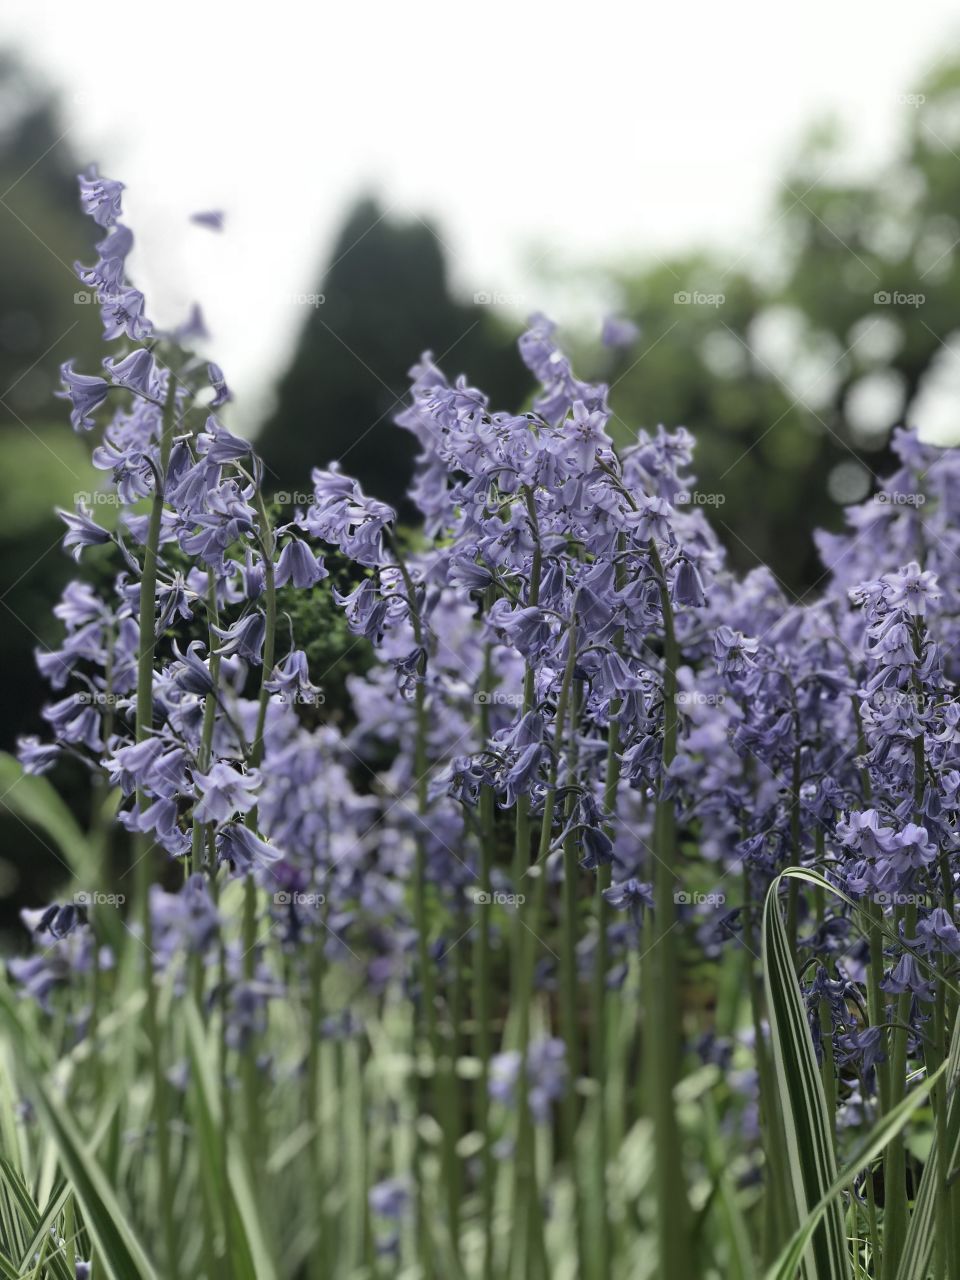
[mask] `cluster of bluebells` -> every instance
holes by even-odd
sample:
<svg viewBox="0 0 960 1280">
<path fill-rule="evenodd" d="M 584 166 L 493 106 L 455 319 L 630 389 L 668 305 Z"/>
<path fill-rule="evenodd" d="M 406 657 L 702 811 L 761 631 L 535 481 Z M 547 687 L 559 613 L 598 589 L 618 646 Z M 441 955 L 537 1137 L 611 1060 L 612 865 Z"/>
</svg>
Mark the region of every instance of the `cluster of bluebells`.
<svg viewBox="0 0 960 1280">
<path fill-rule="evenodd" d="M 183 350 L 203 332 L 198 312 L 173 334 L 156 330 L 124 271 L 133 236 L 120 221 L 121 185 L 90 175 L 80 180 L 84 207 L 106 234 L 79 278 L 102 295 L 105 340 L 121 344 L 96 376 L 62 368 L 74 428 L 100 432 L 93 458 L 117 493 L 119 518 L 108 528 L 82 506 L 65 514 L 65 546 L 78 561 L 94 552 L 115 574 L 109 592 L 75 580 L 55 610 L 65 632 L 60 648 L 37 655 L 55 696 L 44 711 L 51 737 L 22 742 L 24 768 L 43 773 L 70 754 L 120 791 L 119 823 L 184 873 L 176 892 L 152 887 L 149 907 L 156 967 L 184 983 L 197 959 L 229 984 L 232 1043 L 256 1037 L 314 949 L 355 970 L 374 996 L 396 983 L 417 991 L 417 929 L 410 889 L 419 877 L 441 907 L 428 946 L 441 981 L 477 898 L 482 797 L 492 795 L 498 831 L 520 810 L 547 834 L 542 871 L 549 885 L 572 873 L 560 850 L 574 843 L 578 895 L 589 896 L 599 876 L 607 911 L 597 912 L 576 954 L 584 977 L 602 960 L 608 985 L 621 983 L 653 909 L 654 811 L 667 801 L 714 892 L 679 899 L 682 926 L 708 952 L 756 937 L 756 907 L 776 873 L 792 863 L 819 867 L 845 895 L 794 921 L 815 1037 L 827 1006 L 851 1105 L 869 1093 L 887 1032 L 862 1026 L 865 965 L 880 966 L 889 1019 L 903 997 L 921 1021 L 935 972 L 960 955 L 953 905 L 960 793 L 959 582 L 960 463 L 899 433 L 900 469 L 871 501 L 849 511 L 850 533 L 820 539 L 828 577 L 814 602 L 790 601 L 767 569 L 735 577 L 702 507 L 690 501 L 693 440 L 684 429 L 639 431 L 626 449 L 614 448 L 607 386 L 578 379 L 546 318 L 535 316 L 518 346 L 538 388 L 526 413 L 501 412 L 463 378 L 450 382 L 427 354 L 413 370 L 410 399 L 397 421 L 420 446 L 412 492 L 426 534 L 408 549 L 393 512 L 333 465 L 313 472 L 313 501 L 274 528 L 262 496 L 270 481 L 250 446 L 217 418 L 230 395 L 221 370 Z M 333 592 L 351 630 L 376 652 L 372 671 L 348 679 L 353 715 L 342 726 L 318 717 L 309 659 L 276 621 L 275 590 L 315 591 L 331 547 L 354 566 L 352 589 Z M 47 1007 L 57 988 L 111 959 L 85 912 L 55 906 L 26 918 L 38 950 L 12 969 L 25 991 Z M 547 1037 L 519 1057 L 512 1048 L 496 1059 L 490 1087 L 496 1100 L 510 1103 L 523 1082 L 538 1121 L 569 1085 L 562 1041 Z M 262 947 L 249 964 L 218 903 L 223 885 L 233 878 L 256 883 L 282 966 Z M 150 722 L 136 732 L 144 573 L 151 558 L 155 574 Z M 884 954 L 868 954 L 851 901 L 865 902 L 892 926 Z M 373 1211 L 389 1219 L 406 1192 L 385 1183 Z M 493 866 L 493 888 L 523 896 L 502 859 Z M 548 948 L 536 981 L 547 989 L 557 980 Z M 161 501 L 154 558 L 146 506 Z M 606 337 L 615 346 L 635 337 L 619 324 Z"/>
</svg>

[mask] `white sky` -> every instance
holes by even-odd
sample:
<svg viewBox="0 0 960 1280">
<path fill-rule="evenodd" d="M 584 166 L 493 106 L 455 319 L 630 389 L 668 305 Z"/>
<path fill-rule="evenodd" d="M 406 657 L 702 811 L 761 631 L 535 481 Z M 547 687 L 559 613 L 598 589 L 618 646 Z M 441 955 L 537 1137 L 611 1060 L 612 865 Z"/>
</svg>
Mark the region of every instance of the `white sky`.
<svg viewBox="0 0 960 1280">
<path fill-rule="evenodd" d="M 778 176 L 810 119 L 833 112 L 846 122 L 865 162 L 880 160 L 894 144 L 909 95 L 934 59 L 957 44 L 957 9 L 949 0 L 811 0 L 786 12 L 764 0 L 664 5 L 623 0 L 544 4 L 489 0 L 467 7 L 452 0 L 360 4 L 278 0 L 266 5 L 175 0 L 107 6 L 82 0 L 6 0 L 0 15 L 0 43 L 11 43 L 62 90 L 70 141 L 80 156 L 127 183 L 126 213 L 139 241 L 132 269 L 160 323 L 175 322 L 196 298 L 215 337 L 211 349 L 238 395 L 238 421 L 252 425 L 263 410 L 264 383 L 281 367 L 304 316 L 295 296 L 312 292 L 346 206 L 360 193 L 371 190 L 399 214 L 428 216 L 438 222 L 458 289 L 511 295 L 526 312 L 545 302 L 531 262 L 651 255 L 705 241 L 729 245 L 732 257 L 764 243 Z M 190 211 L 224 208 L 228 229 L 219 237 L 187 223 Z M 546 298 L 559 320 L 583 313 L 584 298 Z"/>
</svg>

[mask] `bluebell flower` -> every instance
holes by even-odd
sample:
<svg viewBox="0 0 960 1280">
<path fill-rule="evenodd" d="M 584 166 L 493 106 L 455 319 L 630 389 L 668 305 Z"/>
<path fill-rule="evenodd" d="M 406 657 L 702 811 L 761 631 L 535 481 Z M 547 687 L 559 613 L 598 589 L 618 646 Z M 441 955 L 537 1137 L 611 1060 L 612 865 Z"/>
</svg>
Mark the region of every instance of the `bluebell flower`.
<svg viewBox="0 0 960 1280">
<path fill-rule="evenodd" d="M 224 761 L 217 761 L 207 774 L 194 770 L 193 779 L 200 798 L 194 808 L 194 820 L 201 823 L 223 823 L 238 813 L 247 813 L 256 804 L 256 792 L 260 784 L 260 775 L 254 771 L 243 773 Z"/>
<path fill-rule="evenodd" d="M 145 300 L 141 291 L 128 287 L 122 287 L 106 296 L 100 310 L 105 340 L 111 341 L 121 336 L 125 336 L 133 341 L 140 341 L 152 334 L 152 324 L 144 314 Z"/>
<path fill-rule="evenodd" d="M 40 775 L 46 773 L 54 766 L 61 754 L 61 749 L 54 744 L 43 744 L 36 735 L 27 735 L 17 739 L 17 757 L 24 769 L 25 774 Z"/>
<path fill-rule="evenodd" d="M 953 920 L 944 907 L 936 907 L 917 924 L 917 936 L 913 941 L 913 945 L 926 952 L 937 951 L 960 955 L 960 934 Z"/>
<path fill-rule="evenodd" d="M 61 378 L 66 390 L 56 393 L 61 398 L 70 399 L 71 407 L 70 420 L 74 430 L 88 430 L 94 426 L 95 421 L 92 415 L 110 392 L 110 384 L 102 377 L 75 373 L 72 360 L 61 365 Z"/>
<path fill-rule="evenodd" d="M 531 1040 L 527 1050 L 525 1085 L 529 1107 L 535 1121 L 545 1123 L 549 1119 L 551 1104 L 562 1097 L 567 1087 L 566 1049 L 562 1040 L 548 1037 Z M 489 1090 L 492 1099 L 511 1105 L 515 1102 L 523 1061 L 522 1056 L 516 1049 L 495 1055 L 491 1060 Z"/>
<path fill-rule="evenodd" d="M 910 993 L 926 1002 L 934 999 L 932 982 L 925 980 L 922 976 L 916 960 L 912 954 L 904 953 L 891 971 L 879 983 L 882 990 L 892 994 Z"/>
<path fill-rule="evenodd" d="M 248 457 L 251 453 L 251 443 L 231 433 L 212 415 L 207 418 L 204 431 L 197 436 L 197 451 L 206 461 L 222 465 Z M 211 380 L 216 390 L 218 384 L 214 380 L 215 376 L 222 382 L 222 374 L 216 365 L 209 366 Z"/>
<path fill-rule="evenodd" d="M 100 177 L 95 166 L 90 166 L 86 173 L 78 177 L 81 205 L 84 213 L 91 217 L 100 226 L 106 228 L 111 227 L 121 215 L 121 194 L 124 189 L 124 183 Z"/>
<path fill-rule="evenodd" d="M 277 586 L 282 586 L 290 582 L 298 589 L 306 589 L 312 587 L 319 581 L 328 576 L 322 557 L 315 555 L 300 538 L 291 538 L 286 543 L 277 561 L 275 572 Z"/>
<path fill-rule="evenodd" d="M 217 849 L 219 860 L 230 864 L 238 874 L 247 874 L 264 870 L 281 858 L 280 850 L 257 837 L 250 829 L 239 823 L 231 823 L 221 829 L 217 837 Z"/>
<path fill-rule="evenodd" d="M 259 610 L 254 610 L 228 628 L 212 627 L 213 631 L 223 642 L 215 651 L 222 656 L 238 656 L 256 665 L 261 665 L 266 629 L 265 615 Z"/>
<path fill-rule="evenodd" d="M 611 315 L 605 318 L 602 329 L 601 340 L 604 346 L 610 348 L 625 348 L 631 346 L 638 338 L 640 334 L 640 329 L 634 322 L 628 319 Z"/>
<path fill-rule="evenodd" d="M 671 602 L 676 606 L 702 607 L 707 601 L 701 577 L 697 568 L 686 556 L 681 556 L 671 583 Z"/>
<path fill-rule="evenodd" d="M 104 359 L 103 364 L 114 384 L 125 387 L 155 402 L 160 400 L 163 392 L 161 379 L 153 356 L 146 348 L 139 348 L 120 360 Z"/>
<path fill-rule="evenodd" d="M 375 1183 L 368 1191 L 368 1200 L 371 1212 L 380 1217 L 396 1220 L 400 1219 L 408 1212 L 411 1202 L 409 1182 L 406 1178 L 394 1177 Z"/>
<path fill-rule="evenodd" d="M 154 948 L 166 962 L 179 951 L 202 955 L 211 948 L 219 935 L 220 919 L 203 875 L 195 874 L 190 876 L 178 893 L 166 893 L 158 884 L 150 887 L 150 909 L 154 932 Z"/>
<path fill-rule="evenodd" d="M 653 908 L 654 903 L 652 885 L 648 883 L 641 882 L 634 878 L 619 883 L 615 883 L 603 891 L 603 895 L 608 903 L 616 909 L 628 909 L 635 910 L 642 907 Z"/>
<path fill-rule="evenodd" d="M 218 210 L 206 210 L 193 213 L 190 217 L 190 221 L 196 225 L 218 232 L 223 230 L 225 219 L 224 211 Z"/>
</svg>

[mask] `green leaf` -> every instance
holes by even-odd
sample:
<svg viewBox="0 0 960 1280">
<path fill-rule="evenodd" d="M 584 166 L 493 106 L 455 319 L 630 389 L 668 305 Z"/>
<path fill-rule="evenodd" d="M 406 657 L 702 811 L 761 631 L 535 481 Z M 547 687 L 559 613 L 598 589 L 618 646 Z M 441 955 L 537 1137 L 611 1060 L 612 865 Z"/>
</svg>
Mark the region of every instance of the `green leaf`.
<svg viewBox="0 0 960 1280">
<path fill-rule="evenodd" d="M 860 1171 L 877 1157 L 889 1142 L 904 1126 L 918 1106 L 923 1102 L 940 1077 L 947 1069 L 947 1063 L 943 1063 L 939 1069 L 906 1097 L 874 1126 L 870 1132 L 861 1142 L 851 1160 L 826 1191 L 766 1274 L 766 1280 L 793 1280 L 811 1236 L 827 1210 L 845 1188 L 851 1185 Z"/>
<path fill-rule="evenodd" d="M 45 1212 L 41 1213 L 24 1181 L 8 1161 L 0 1159 L 0 1174 L 28 1230 L 32 1235 L 21 1256 L 20 1271 L 33 1265 L 35 1256 L 49 1241 L 49 1230 L 61 1212 L 66 1194 L 66 1183 L 62 1185 L 49 1203 Z M 72 1280 L 64 1257 L 56 1251 L 45 1260 L 59 1280 Z"/>
<path fill-rule="evenodd" d="M 31 1029 L 19 1015 L 15 999 L 5 987 L 0 986 L 0 1018 L 6 1026 L 14 1054 L 21 1068 L 42 1124 L 56 1147 L 61 1165 L 82 1210 L 85 1225 L 106 1273 L 115 1280 L 157 1280 L 157 1275 L 138 1241 L 136 1234 L 99 1163 L 76 1125 L 65 1104 L 53 1098 L 47 1089 L 42 1068 L 43 1055 Z"/>
<path fill-rule="evenodd" d="M 762 945 L 765 988 L 775 1069 L 780 1094 L 796 1220 L 803 1223 L 823 1199 L 827 1201 L 802 1253 L 801 1267 L 805 1280 L 849 1280 L 851 1262 L 841 1205 L 830 1192 L 837 1177 L 829 1115 L 795 969 L 777 897 L 782 880 L 796 877 L 831 888 L 821 876 L 790 867 L 771 884 L 764 904 Z"/>
<path fill-rule="evenodd" d="M 954 1025 L 948 1057 L 944 1067 L 947 1073 L 946 1090 L 949 1101 L 947 1111 L 947 1131 L 949 1154 L 945 1164 L 935 1136 L 925 1165 L 896 1274 L 896 1280 L 926 1280 L 929 1271 L 934 1245 L 937 1194 L 944 1168 L 949 1171 L 955 1168 L 960 1158 L 960 1104 L 957 1099 L 957 1092 L 960 1081 L 960 1017 Z"/>
<path fill-rule="evenodd" d="M 63 1211 L 64 1205 L 70 1192 L 69 1184 L 64 1181 L 55 1190 L 46 1207 L 40 1214 L 32 1238 L 21 1256 L 20 1265 L 21 1269 L 27 1266 L 41 1247 L 44 1240 L 48 1238 L 50 1230 Z M 57 1260 L 62 1264 L 62 1273 L 66 1280 L 74 1280 L 62 1258 Z"/>
<path fill-rule="evenodd" d="M 191 1071 L 202 1139 L 198 1145 L 198 1156 L 205 1166 L 202 1174 L 209 1185 L 228 1192 L 224 1197 L 228 1219 L 227 1239 L 230 1251 L 231 1275 L 240 1280 L 278 1280 L 275 1262 L 267 1245 L 257 1198 L 254 1192 L 245 1155 L 233 1131 L 227 1135 L 226 1171 L 222 1159 L 222 1118 L 213 1069 L 213 1053 L 196 1006 L 191 1001 L 184 1009 L 190 1055 Z"/>
<path fill-rule="evenodd" d="M 85 833 L 76 822 L 69 809 L 46 777 L 25 774 L 19 762 L 8 753 L 0 752 L 0 805 L 29 827 L 49 838 L 59 851 L 65 870 L 92 889 L 97 887 L 94 882 L 99 860 Z"/>
</svg>

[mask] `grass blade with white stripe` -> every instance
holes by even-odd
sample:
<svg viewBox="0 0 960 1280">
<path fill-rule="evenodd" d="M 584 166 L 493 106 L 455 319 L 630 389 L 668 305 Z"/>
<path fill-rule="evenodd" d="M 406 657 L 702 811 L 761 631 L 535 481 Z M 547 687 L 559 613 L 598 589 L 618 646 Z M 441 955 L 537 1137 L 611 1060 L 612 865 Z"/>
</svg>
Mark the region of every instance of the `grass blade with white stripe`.
<svg viewBox="0 0 960 1280">
<path fill-rule="evenodd" d="M 791 867 L 773 880 L 764 904 L 762 945 L 765 988 L 776 1076 L 781 1096 L 796 1220 L 803 1223 L 829 1193 L 837 1177 L 827 1106 L 794 964 L 781 914 L 778 893 L 782 880 L 793 878 L 810 879 L 808 872 Z M 850 1280 L 851 1262 L 841 1205 L 835 1197 L 828 1200 L 802 1256 L 801 1267 L 805 1280 Z"/>
<path fill-rule="evenodd" d="M 47 1088 L 42 1067 L 43 1056 L 35 1042 L 32 1031 L 19 1015 L 15 999 L 7 989 L 0 985 L 0 1011 L 16 1058 L 30 1084 L 30 1093 L 44 1129 L 55 1145 L 62 1168 L 81 1207 L 85 1224 L 107 1276 L 120 1280 L 157 1280 L 156 1273 L 139 1243 L 137 1236 L 100 1165 L 64 1105 L 53 1098 Z"/>
<path fill-rule="evenodd" d="M 896 1274 L 896 1280 L 925 1280 L 929 1272 L 933 1251 L 936 1222 L 936 1205 L 938 1186 L 943 1175 L 944 1162 L 935 1133 L 925 1165 Z M 957 1086 L 960 1082 L 960 1018 L 954 1026 L 948 1058 L 944 1066 L 947 1072 L 946 1090 L 948 1099 L 947 1126 L 949 1157 L 946 1162 L 946 1169 L 951 1173 L 960 1163 L 960 1105 Z"/>
<path fill-rule="evenodd" d="M 799 1267 L 807 1244 L 820 1221 L 832 1202 L 837 1202 L 841 1192 L 853 1183 L 860 1171 L 878 1156 L 887 1144 L 904 1126 L 918 1106 L 923 1102 L 947 1067 L 946 1062 L 921 1085 L 911 1091 L 902 1101 L 877 1123 L 862 1142 L 851 1160 L 830 1186 L 766 1274 L 765 1280 L 793 1280 Z"/>
</svg>

